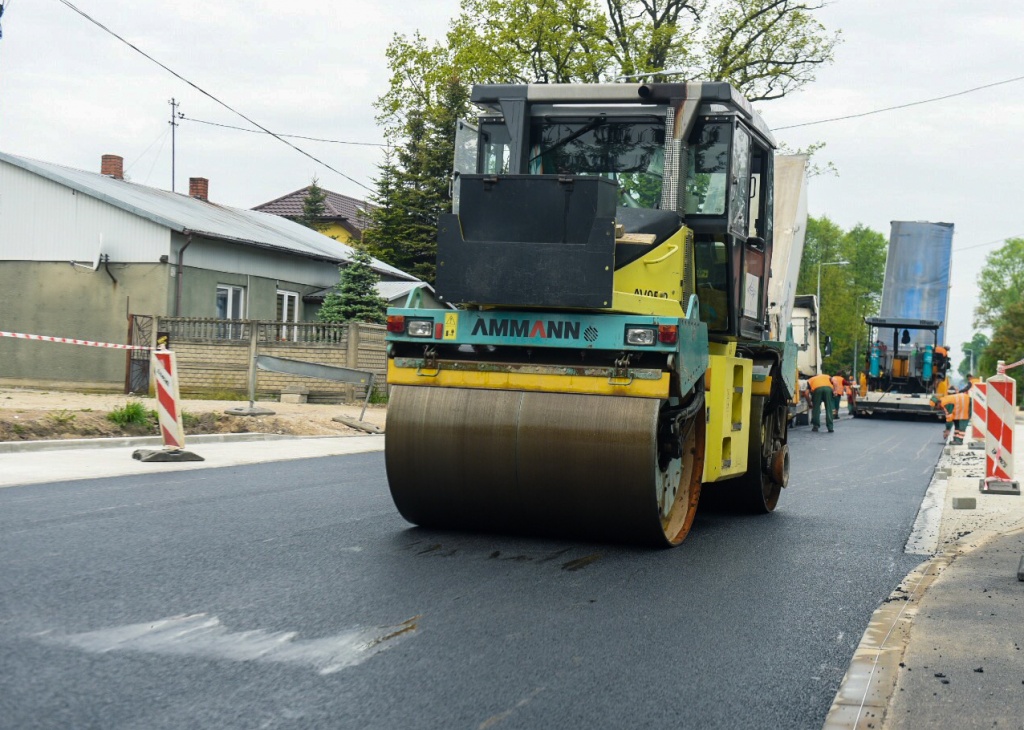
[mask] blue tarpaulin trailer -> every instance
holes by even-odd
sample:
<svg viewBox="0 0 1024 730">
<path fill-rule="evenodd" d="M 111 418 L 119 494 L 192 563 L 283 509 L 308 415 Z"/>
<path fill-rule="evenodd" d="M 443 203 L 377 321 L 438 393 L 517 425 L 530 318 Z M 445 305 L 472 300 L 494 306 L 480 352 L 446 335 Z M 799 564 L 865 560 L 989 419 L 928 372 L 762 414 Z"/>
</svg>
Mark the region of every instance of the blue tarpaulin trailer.
<svg viewBox="0 0 1024 730">
<path fill-rule="evenodd" d="M 902 413 L 932 416 L 936 413 L 929 399 L 935 392 L 944 392 L 949 359 L 944 346 L 952 249 L 953 223 L 893 221 L 892 226 L 879 316 L 865 319 L 871 333 L 861 381 L 863 387 L 855 407 L 855 415 L 870 415 L 874 413 Z"/>
<path fill-rule="evenodd" d="M 935 320 L 944 323 L 938 332 L 939 343 L 944 345 L 945 329 L 944 324 L 947 318 L 951 264 L 953 224 L 916 221 L 892 221 L 879 318 L 891 319 Z M 933 343 L 933 333 L 921 331 L 911 333 L 912 343 L 921 346 Z M 889 333 L 880 333 L 884 342 Z"/>
</svg>

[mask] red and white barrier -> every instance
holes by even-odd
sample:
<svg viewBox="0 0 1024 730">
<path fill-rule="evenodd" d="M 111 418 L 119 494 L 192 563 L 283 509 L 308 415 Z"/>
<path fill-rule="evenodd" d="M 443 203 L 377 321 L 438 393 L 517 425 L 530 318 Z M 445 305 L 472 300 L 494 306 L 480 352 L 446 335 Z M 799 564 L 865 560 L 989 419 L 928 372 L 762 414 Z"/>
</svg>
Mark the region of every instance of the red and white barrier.
<svg viewBox="0 0 1024 730">
<path fill-rule="evenodd" d="M 8 337 L 31 340 L 105 348 L 131 350 L 148 350 L 153 349 L 148 346 L 140 346 L 101 342 L 60 337 L 0 331 L 0 337 Z"/>
<path fill-rule="evenodd" d="M 971 425 L 972 433 L 971 440 L 981 442 L 977 448 L 984 448 L 984 443 L 986 439 L 987 429 L 987 387 L 985 383 L 976 383 L 971 386 L 970 392 L 972 400 Z"/>
<path fill-rule="evenodd" d="M 1020 494 L 1018 483 L 1014 481 L 1014 434 L 1016 403 L 1016 382 L 1011 378 L 1003 374 L 1004 367 L 1000 361 L 997 374 L 987 379 L 986 398 L 987 402 L 986 435 L 986 476 L 981 485 L 981 491 L 995 491 Z"/>
<path fill-rule="evenodd" d="M 174 352 L 166 350 L 153 351 L 151 363 L 153 377 L 158 405 L 158 420 L 164 447 L 169 449 L 178 450 L 184 449 L 185 437 L 181 411 L 176 359 Z"/>
</svg>

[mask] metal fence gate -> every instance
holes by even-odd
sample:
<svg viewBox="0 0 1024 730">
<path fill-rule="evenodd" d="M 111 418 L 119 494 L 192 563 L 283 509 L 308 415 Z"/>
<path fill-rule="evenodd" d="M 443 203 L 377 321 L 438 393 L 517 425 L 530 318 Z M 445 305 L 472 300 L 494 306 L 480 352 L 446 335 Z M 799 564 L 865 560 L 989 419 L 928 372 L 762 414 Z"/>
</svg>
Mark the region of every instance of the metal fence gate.
<svg viewBox="0 0 1024 730">
<path fill-rule="evenodd" d="M 150 350 L 127 350 L 125 385 L 125 394 L 148 394 L 149 390 L 150 362 Z M 143 345 L 150 348 L 154 341 L 154 317 L 149 315 L 129 314 L 127 345 Z"/>
</svg>

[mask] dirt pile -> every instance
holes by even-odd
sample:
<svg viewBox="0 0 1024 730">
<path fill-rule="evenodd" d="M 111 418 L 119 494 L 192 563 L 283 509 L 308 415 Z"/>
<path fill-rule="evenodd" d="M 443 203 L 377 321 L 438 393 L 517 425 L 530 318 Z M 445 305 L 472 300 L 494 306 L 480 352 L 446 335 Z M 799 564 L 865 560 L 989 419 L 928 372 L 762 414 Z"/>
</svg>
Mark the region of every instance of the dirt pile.
<svg viewBox="0 0 1024 730">
<path fill-rule="evenodd" d="M 88 394 L 0 387 L 0 441 L 139 436 L 158 434 L 155 417 L 155 399 L 111 394 Z M 248 404 L 238 401 L 182 400 L 185 435 L 253 432 L 308 436 L 336 436 L 359 435 L 364 433 L 332 420 L 335 416 L 360 417 L 362 404 L 340 405 L 295 404 L 259 401 L 258 406 L 275 411 L 273 416 L 243 417 L 227 415 L 224 410 Z M 123 413 L 126 406 L 137 401 L 140 405 L 134 408 L 147 414 L 142 423 L 127 423 L 120 425 L 109 418 L 111 414 Z M 386 416 L 386 406 L 369 406 L 363 419 L 383 427 Z"/>
</svg>

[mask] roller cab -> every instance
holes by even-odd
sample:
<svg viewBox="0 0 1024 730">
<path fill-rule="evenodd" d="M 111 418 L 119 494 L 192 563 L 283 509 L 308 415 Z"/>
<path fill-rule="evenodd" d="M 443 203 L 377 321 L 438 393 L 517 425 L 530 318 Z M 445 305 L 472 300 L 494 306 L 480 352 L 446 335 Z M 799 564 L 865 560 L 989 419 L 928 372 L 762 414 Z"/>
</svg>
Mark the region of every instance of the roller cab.
<svg viewBox="0 0 1024 730">
<path fill-rule="evenodd" d="M 679 544 L 690 528 L 702 490 L 735 507 L 771 512 L 789 472 L 784 413 L 795 388 L 795 345 L 766 340 L 768 266 L 771 256 L 772 135 L 746 102 L 726 84 L 689 84 L 476 86 L 471 97 L 483 110 L 475 124 L 460 123 L 452 212 L 439 219 L 436 291 L 451 310 L 393 309 L 388 310 L 388 381 L 391 389 L 385 457 L 391 494 L 401 514 L 412 523 L 432 527 L 580 536 L 666 546 Z"/>
</svg>

